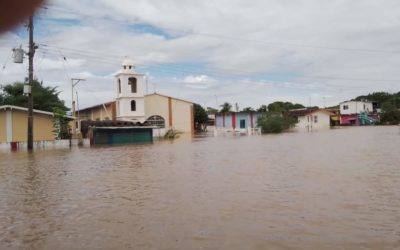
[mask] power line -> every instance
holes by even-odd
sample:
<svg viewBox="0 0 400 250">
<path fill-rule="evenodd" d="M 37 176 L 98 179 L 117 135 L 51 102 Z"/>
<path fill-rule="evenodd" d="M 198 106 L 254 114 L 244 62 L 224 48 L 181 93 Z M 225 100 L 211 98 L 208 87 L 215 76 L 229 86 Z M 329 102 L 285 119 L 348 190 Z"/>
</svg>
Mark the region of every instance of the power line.
<svg viewBox="0 0 400 250">
<path fill-rule="evenodd" d="M 283 46 L 294 47 L 310 49 L 329 50 L 337 50 L 351 52 L 373 53 L 388 54 L 396 54 L 400 53 L 400 50 L 388 50 L 365 48 L 366 49 L 358 48 L 334 47 L 322 45 L 301 44 L 295 43 L 277 42 L 261 40 L 240 38 L 237 37 L 220 35 L 208 33 L 203 33 L 172 28 L 167 27 L 163 27 L 159 29 L 172 32 L 180 34 L 201 36 L 215 38 L 225 40 L 239 41 L 243 42 L 254 43 L 269 45 Z M 49 10 L 55 11 L 59 11 L 68 13 L 87 18 L 104 20 L 117 23 L 122 24 L 130 25 L 141 24 L 140 22 L 132 22 L 128 21 L 118 20 L 114 18 L 106 17 L 96 17 L 82 13 L 79 13 L 61 6 L 54 5 L 50 5 Z"/>
<path fill-rule="evenodd" d="M 58 47 L 49 45 L 41 44 L 42 47 L 46 47 L 46 50 L 50 51 L 61 50 L 67 51 L 69 54 L 77 56 L 86 57 L 93 61 L 100 62 L 112 65 L 120 65 L 119 59 L 123 57 L 117 56 L 103 56 L 99 53 L 75 49 L 65 48 L 61 48 L 57 49 Z M 354 78 L 338 76 L 308 75 L 301 75 L 294 77 L 300 79 L 333 80 L 356 81 L 381 82 L 400 82 L 400 80 L 396 79 L 382 79 L 360 78 Z M 226 76 L 229 74 L 230 76 L 247 75 L 254 74 L 253 72 L 234 69 L 232 68 L 220 68 L 220 70 L 214 70 L 206 69 L 205 71 L 213 75 L 220 76 Z M 185 67 L 185 69 L 179 68 L 175 66 L 165 65 L 161 65 L 142 63 L 137 63 L 137 66 L 141 66 L 146 68 L 151 67 L 155 69 L 165 69 L 170 72 L 183 73 L 198 73 L 197 71 L 191 70 L 187 70 L 190 66 Z M 288 78 L 288 76 L 284 74 L 265 74 L 271 77 L 284 77 Z"/>
</svg>

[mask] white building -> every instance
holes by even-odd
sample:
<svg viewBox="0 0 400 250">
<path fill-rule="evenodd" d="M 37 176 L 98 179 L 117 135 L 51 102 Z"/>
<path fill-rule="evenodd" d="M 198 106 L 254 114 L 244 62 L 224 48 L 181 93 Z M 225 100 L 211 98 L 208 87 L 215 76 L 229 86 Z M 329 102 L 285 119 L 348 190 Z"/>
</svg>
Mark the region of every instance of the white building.
<svg viewBox="0 0 400 250">
<path fill-rule="evenodd" d="M 373 106 L 372 102 L 364 101 L 348 101 L 340 103 L 340 113 L 341 115 L 345 115 L 358 114 L 366 112 L 369 113 L 373 112 Z"/>
<path fill-rule="evenodd" d="M 116 75 L 117 80 L 116 91 L 117 95 L 116 102 L 116 118 L 119 120 L 124 120 L 138 122 L 144 123 L 145 119 L 145 106 L 144 99 L 145 93 L 144 91 L 145 75 L 140 74 L 136 74 L 134 65 L 132 61 L 128 59 L 125 59 L 122 65 L 123 67 Z"/>
<path fill-rule="evenodd" d="M 293 116 L 297 117 L 298 121 L 298 122 L 295 127 L 295 130 L 300 131 L 307 131 L 309 132 L 330 129 L 330 117 L 336 114 L 334 114 L 334 113 L 324 109 L 301 109 L 297 110 L 294 110 L 290 112 Z"/>
</svg>

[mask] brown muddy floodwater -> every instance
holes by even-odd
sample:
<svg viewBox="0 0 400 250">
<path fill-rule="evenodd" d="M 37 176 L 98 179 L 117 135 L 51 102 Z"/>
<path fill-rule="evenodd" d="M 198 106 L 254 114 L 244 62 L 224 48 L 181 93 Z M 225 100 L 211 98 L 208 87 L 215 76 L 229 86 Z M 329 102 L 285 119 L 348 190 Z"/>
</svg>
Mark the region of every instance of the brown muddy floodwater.
<svg viewBox="0 0 400 250">
<path fill-rule="evenodd" d="M 316 133 L 288 133 L 279 135 L 206 137 L 159 142 L 149 145 L 137 145 L 110 147 L 36 151 L 32 155 L 25 152 L 0 152 L 0 249 L 245 249 L 400 249 L 400 127 L 365 127 L 339 129 Z"/>
</svg>

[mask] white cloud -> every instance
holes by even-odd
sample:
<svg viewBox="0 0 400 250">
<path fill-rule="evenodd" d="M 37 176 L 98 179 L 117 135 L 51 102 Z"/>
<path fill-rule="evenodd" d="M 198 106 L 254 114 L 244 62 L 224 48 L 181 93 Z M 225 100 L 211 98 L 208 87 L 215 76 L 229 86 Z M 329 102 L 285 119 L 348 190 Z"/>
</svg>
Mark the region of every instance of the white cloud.
<svg viewBox="0 0 400 250">
<path fill-rule="evenodd" d="M 72 0 L 68 1 L 54 0 L 49 3 L 48 10 L 39 15 L 43 18 L 79 18 L 79 25 L 62 25 L 56 22 L 42 22 L 35 37 L 40 47 L 37 54 L 37 76 L 52 86 L 57 85 L 66 103 L 70 103 L 70 84 L 69 77 L 76 76 L 87 78 L 86 83 L 78 86 L 82 106 L 91 105 L 114 98 L 114 80 L 111 74 L 119 69 L 120 63 L 126 55 L 133 58 L 138 66 L 151 74 L 149 89 L 186 99 L 214 106 L 224 101 L 257 107 L 275 100 L 286 100 L 308 104 L 311 95 L 315 105 L 323 105 L 323 96 L 332 96 L 324 99 L 328 105 L 374 91 L 399 91 L 399 82 L 383 80 L 400 80 L 399 34 L 400 22 L 400 2 L 396 0 L 377 1 L 373 0 L 353 1 L 334 0 L 330 1 L 310 0 L 291 1 L 287 0 L 257 0 L 250 2 L 242 0 L 190 1 L 172 0 L 168 1 L 154 0 L 120 1 L 100 0 L 96 2 Z M 10 48 L 21 43 L 25 44 L 27 40 L 7 32 L 0 37 L 0 65 L 10 57 Z M 18 65 L 8 62 L 4 70 L 0 69 L 0 83 L 25 79 L 26 65 Z M 132 30 L 128 24 L 148 24 L 148 32 Z M 152 31 L 151 26 L 173 36 L 167 37 Z"/>
</svg>

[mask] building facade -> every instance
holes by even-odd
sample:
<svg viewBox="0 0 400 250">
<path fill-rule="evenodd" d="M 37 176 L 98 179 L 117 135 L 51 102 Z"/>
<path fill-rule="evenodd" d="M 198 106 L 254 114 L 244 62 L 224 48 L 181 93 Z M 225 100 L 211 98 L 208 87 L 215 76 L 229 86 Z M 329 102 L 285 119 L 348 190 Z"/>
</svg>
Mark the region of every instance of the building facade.
<svg viewBox="0 0 400 250">
<path fill-rule="evenodd" d="M 122 65 L 122 69 L 116 75 L 116 97 L 115 101 L 102 104 L 83 109 L 78 111 L 79 117 L 78 119 L 96 121 L 112 120 L 117 121 L 127 121 L 152 126 L 157 130 L 153 135 L 163 135 L 167 130 L 172 129 L 185 133 L 194 133 L 194 114 L 193 103 L 188 101 L 156 93 L 145 95 L 145 76 L 135 72 L 133 63 L 129 60 L 125 60 Z"/>
<path fill-rule="evenodd" d="M 214 121 L 216 130 L 221 130 L 227 131 L 244 132 L 249 132 L 253 129 L 258 127 L 257 122 L 258 117 L 262 115 L 262 113 L 254 112 L 230 112 L 228 113 L 216 113 Z"/>
<path fill-rule="evenodd" d="M 364 101 L 348 101 L 340 103 L 340 125 L 364 125 L 375 124 L 379 119 L 378 113 L 374 110 L 374 106 L 372 102 Z"/>
<path fill-rule="evenodd" d="M 26 108 L 8 105 L 4 106 L 0 106 L 0 143 L 24 142 L 27 141 L 27 129 L 28 109 Z M 53 113 L 39 110 L 34 110 L 33 125 L 33 141 L 46 141 L 55 140 L 54 128 L 53 119 Z"/>
<path fill-rule="evenodd" d="M 290 112 L 291 115 L 297 117 L 297 123 L 295 126 L 294 130 L 300 131 L 313 132 L 330 129 L 331 125 L 331 117 L 336 115 L 332 112 L 324 109 L 301 109 L 297 110 L 294 110 Z"/>
</svg>

